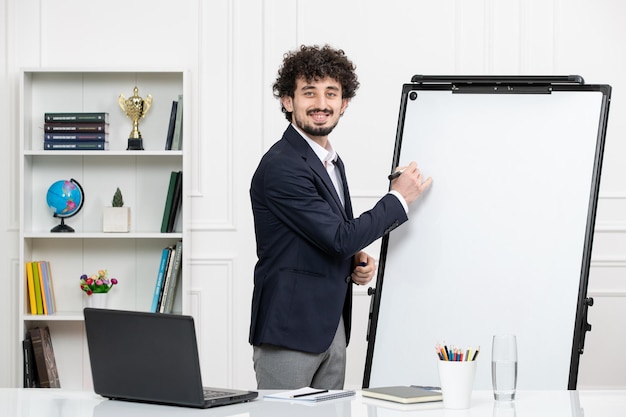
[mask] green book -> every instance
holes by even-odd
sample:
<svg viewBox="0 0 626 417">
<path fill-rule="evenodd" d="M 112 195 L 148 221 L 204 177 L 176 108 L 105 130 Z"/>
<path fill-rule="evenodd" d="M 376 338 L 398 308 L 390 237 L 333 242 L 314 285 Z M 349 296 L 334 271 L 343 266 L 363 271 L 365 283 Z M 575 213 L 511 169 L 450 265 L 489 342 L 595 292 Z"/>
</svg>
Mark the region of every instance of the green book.
<svg viewBox="0 0 626 417">
<path fill-rule="evenodd" d="M 38 262 L 34 261 L 31 264 L 33 273 L 33 277 L 35 296 L 36 302 L 37 314 L 44 314 L 43 302 L 43 298 L 41 290 L 41 283 L 40 279 Z"/>
<path fill-rule="evenodd" d="M 166 198 L 163 217 L 161 227 L 161 233 L 168 233 L 168 228 L 169 220 L 172 208 L 175 192 L 177 176 L 178 176 L 178 172 L 172 171 L 170 175 L 168 190 Z"/>
<path fill-rule="evenodd" d="M 181 206 L 182 200 L 182 171 L 178 171 L 176 176 L 176 180 L 174 188 L 174 193 L 173 195 L 171 208 L 167 225 L 167 233 L 173 232 L 176 224 L 176 219 L 179 214 Z"/>
</svg>

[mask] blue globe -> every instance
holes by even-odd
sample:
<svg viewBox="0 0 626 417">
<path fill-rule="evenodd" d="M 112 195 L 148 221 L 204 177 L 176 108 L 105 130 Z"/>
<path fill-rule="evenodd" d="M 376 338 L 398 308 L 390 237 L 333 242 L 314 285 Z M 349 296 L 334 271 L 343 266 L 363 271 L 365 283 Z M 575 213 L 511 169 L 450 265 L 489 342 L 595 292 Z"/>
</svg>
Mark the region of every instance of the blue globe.
<svg viewBox="0 0 626 417">
<path fill-rule="evenodd" d="M 50 230 L 54 232 L 62 231 L 73 232 L 73 229 L 65 225 L 63 219 L 70 217 L 78 213 L 82 208 L 84 200 L 84 194 L 81 186 L 75 179 L 68 180 L 60 180 L 53 183 L 49 188 L 46 195 L 46 200 L 48 205 L 53 212 L 53 216 L 61 219 L 61 224 Z"/>
</svg>

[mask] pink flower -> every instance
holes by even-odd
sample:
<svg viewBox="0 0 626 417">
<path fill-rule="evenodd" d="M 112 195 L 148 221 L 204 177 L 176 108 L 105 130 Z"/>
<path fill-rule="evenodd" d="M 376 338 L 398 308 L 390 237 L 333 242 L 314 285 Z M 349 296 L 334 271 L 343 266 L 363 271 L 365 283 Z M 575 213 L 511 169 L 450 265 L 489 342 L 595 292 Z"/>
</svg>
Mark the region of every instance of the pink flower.
<svg viewBox="0 0 626 417">
<path fill-rule="evenodd" d="M 87 295 L 91 295 L 95 293 L 108 293 L 112 286 L 118 284 L 119 281 L 115 278 L 108 279 L 107 274 L 107 270 L 100 270 L 95 274 L 89 276 L 82 274 L 80 278 L 80 287 Z"/>
</svg>

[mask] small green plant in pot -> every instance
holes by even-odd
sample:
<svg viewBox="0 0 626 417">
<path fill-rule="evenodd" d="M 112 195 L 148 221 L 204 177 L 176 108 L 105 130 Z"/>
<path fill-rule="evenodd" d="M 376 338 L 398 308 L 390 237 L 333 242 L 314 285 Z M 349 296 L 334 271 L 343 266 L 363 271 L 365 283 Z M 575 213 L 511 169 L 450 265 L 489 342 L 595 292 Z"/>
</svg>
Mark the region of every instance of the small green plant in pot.
<svg viewBox="0 0 626 417">
<path fill-rule="evenodd" d="M 112 200 L 112 207 L 123 207 L 124 203 L 123 197 L 121 191 L 118 186 Z"/>
<path fill-rule="evenodd" d="M 121 190 L 117 187 L 112 200 L 112 207 L 104 207 L 103 212 L 103 232 L 130 232 L 130 207 L 124 207 L 124 199 Z"/>
</svg>

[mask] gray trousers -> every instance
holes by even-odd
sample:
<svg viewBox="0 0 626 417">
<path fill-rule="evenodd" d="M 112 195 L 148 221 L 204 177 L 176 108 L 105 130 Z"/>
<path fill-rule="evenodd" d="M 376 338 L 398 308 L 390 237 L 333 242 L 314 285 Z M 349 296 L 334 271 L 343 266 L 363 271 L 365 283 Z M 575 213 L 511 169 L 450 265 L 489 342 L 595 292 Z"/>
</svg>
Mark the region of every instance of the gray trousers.
<svg viewBox="0 0 626 417">
<path fill-rule="evenodd" d="M 296 389 L 309 386 L 320 389 L 343 389 L 346 365 L 346 341 L 344 324 L 341 318 L 334 338 L 328 350 L 318 354 L 296 351 L 272 345 L 264 344 L 260 346 L 254 346 L 253 357 L 258 389 Z"/>
</svg>

